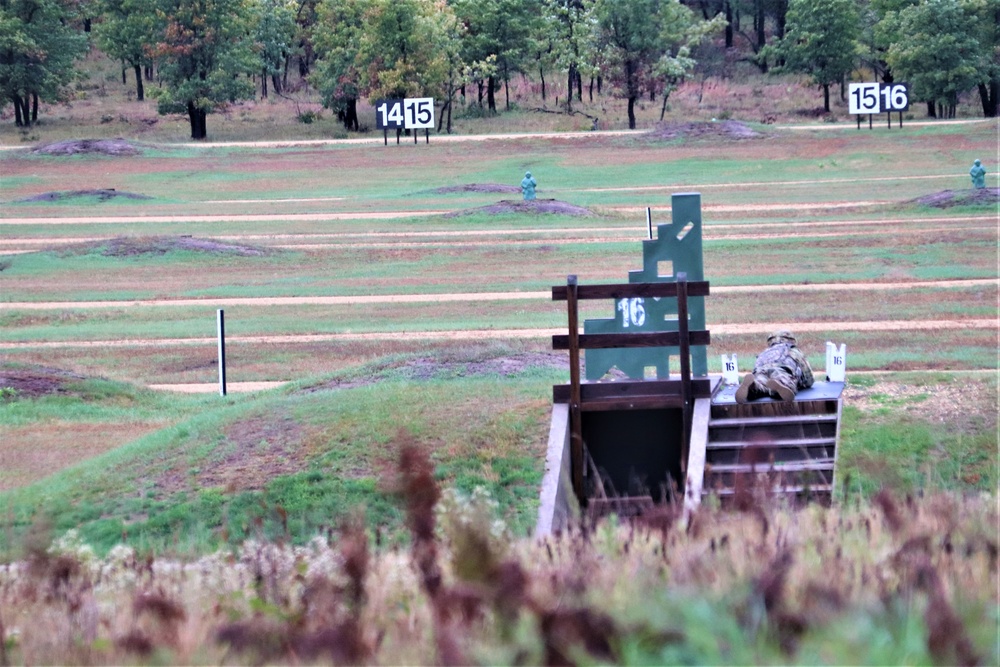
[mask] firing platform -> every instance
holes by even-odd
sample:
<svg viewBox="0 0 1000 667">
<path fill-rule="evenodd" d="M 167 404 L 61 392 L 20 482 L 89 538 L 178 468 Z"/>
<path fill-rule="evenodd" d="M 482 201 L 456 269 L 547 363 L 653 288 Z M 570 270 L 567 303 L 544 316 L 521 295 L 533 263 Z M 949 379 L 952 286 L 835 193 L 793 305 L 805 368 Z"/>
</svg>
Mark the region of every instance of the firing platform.
<svg viewBox="0 0 1000 667">
<path fill-rule="evenodd" d="M 830 382 L 817 380 L 811 388 L 799 391 L 796 395 L 795 401 L 839 400 L 845 386 L 845 382 Z M 712 405 L 727 405 L 736 404 L 735 395 L 739 385 L 728 385 L 722 384 L 715 392 L 712 397 Z M 760 398 L 750 402 L 764 404 L 782 401 L 770 398 Z"/>
</svg>

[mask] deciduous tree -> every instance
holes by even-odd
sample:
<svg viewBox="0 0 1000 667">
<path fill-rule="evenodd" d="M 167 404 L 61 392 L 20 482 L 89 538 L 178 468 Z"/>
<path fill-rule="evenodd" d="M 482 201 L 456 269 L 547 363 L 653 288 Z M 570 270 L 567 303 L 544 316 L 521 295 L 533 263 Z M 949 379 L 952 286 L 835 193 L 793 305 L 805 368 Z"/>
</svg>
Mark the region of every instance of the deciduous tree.
<svg viewBox="0 0 1000 667">
<path fill-rule="evenodd" d="M 854 67 L 858 53 L 858 39 L 860 35 L 860 20 L 855 0 L 790 0 L 788 11 L 785 37 L 772 50 L 769 46 L 764 55 L 783 59 L 785 64 L 781 69 L 800 72 L 810 75 L 814 83 L 822 88 L 824 96 L 824 110 L 830 112 L 829 88 L 832 83 L 842 83 Z"/>
<path fill-rule="evenodd" d="M 132 67 L 136 82 L 136 96 L 139 101 L 144 100 L 144 91 L 142 70 L 152 64 L 151 46 L 162 33 L 162 27 L 154 4 L 143 0 L 102 0 L 97 6 L 100 18 L 94 29 L 98 45 L 105 54 L 122 62 L 124 83 L 124 67 Z"/>
<path fill-rule="evenodd" d="M 952 117 L 960 94 L 975 87 L 984 80 L 985 56 L 976 37 L 975 19 L 953 0 L 928 0 L 901 9 L 898 14 L 900 38 L 889 47 L 886 59 L 898 78 L 910 83 L 914 97 L 936 103 L 940 112 Z"/>
<path fill-rule="evenodd" d="M 531 0 L 453 0 L 455 12 L 465 29 L 462 57 L 466 63 L 486 62 L 490 56 L 494 56 L 498 77 L 507 84 L 512 74 L 522 70 L 529 59 L 533 25 L 540 17 L 539 5 Z M 496 77 L 490 75 L 486 80 L 487 105 L 490 111 L 496 112 L 495 94 L 497 83 Z M 509 109 L 509 90 L 505 105 Z"/>
<path fill-rule="evenodd" d="M 227 103 L 253 97 L 254 87 L 247 76 L 259 68 L 259 62 L 252 50 L 252 16 L 246 3 L 241 0 L 165 0 L 160 14 L 164 27 L 163 39 L 155 45 L 154 53 L 159 60 L 159 74 L 164 87 L 156 91 L 159 113 L 188 113 L 192 139 L 207 138 L 207 114 Z"/>
<path fill-rule="evenodd" d="M 671 87 L 694 66 L 690 53 L 691 46 L 701 40 L 708 31 L 721 28 L 723 18 L 707 27 L 676 0 L 595 0 L 593 10 L 601 67 L 617 90 L 628 100 L 629 129 L 635 129 L 635 102 L 643 91 L 659 91 L 668 94 Z"/>
<path fill-rule="evenodd" d="M 296 14 L 298 6 L 296 0 L 252 0 L 255 48 L 261 63 L 261 97 L 268 97 L 268 78 L 276 94 L 281 94 L 283 77 L 287 61 L 292 52 L 297 29 Z"/>
<path fill-rule="evenodd" d="M 360 75 L 358 67 L 358 57 L 364 25 L 363 21 L 367 0 L 327 0 L 317 6 L 314 46 L 317 59 L 310 75 L 310 80 L 320 93 L 324 106 L 336 112 L 348 130 L 358 130 L 357 102 L 360 96 Z"/>
<path fill-rule="evenodd" d="M 37 120 L 39 100 L 54 101 L 59 98 L 66 84 L 72 79 L 74 61 L 84 53 L 87 39 L 71 26 L 73 4 L 57 0 L 0 0 L 0 103 L 12 102 L 15 110 L 15 124 L 27 128 Z"/>
</svg>

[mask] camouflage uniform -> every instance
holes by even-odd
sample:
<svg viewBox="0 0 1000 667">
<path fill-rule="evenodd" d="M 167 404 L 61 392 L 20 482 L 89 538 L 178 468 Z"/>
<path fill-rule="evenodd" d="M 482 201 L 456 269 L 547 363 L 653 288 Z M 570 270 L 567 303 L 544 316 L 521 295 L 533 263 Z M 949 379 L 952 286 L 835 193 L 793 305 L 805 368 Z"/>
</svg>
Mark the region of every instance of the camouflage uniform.
<svg viewBox="0 0 1000 667">
<path fill-rule="evenodd" d="M 737 402 L 742 403 L 762 397 L 772 397 L 787 401 L 793 400 L 798 390 L 811 387 L 814 381 L 812 370 L 805 356 L 796 346 L 796 340 L 790 332 L 782 330 L 773 333 L 768 338 L 768 348 L 757 357 L 753 372 L 746 375 L 736 393 Z"/>
</svg>

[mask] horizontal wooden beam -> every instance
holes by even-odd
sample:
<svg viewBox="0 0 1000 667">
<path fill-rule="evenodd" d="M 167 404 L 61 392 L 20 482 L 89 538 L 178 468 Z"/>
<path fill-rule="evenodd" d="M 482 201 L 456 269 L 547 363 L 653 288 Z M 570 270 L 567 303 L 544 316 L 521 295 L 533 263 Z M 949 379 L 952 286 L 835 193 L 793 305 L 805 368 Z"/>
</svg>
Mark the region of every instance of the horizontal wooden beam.
<svg viewBox="0 0 1000 667">
<path fill-rule="evenodd" d="M 577 285 L 577 300 L 635 298 L 676 297 L 678 293 L 677 282 L 669 282 L 612 284 Z M 705 281 L 687 282 L 688 297 L 703 296 L 709 296 L 710 291 L 709 282 Z M 564 285 L 552 286 L 552 300 L 557 301 L 567 301 L 567 287 Z"/>
<path fill-rule="evenodd" d="M 677 380 L 638 380 L 630 381 L 623 381 L 581 383 L 581 405 L 585 406 L 588 402 L 605 402 L 615 400 L 620 400 L 625 403 L 638 401 L 662 399 L 664 403 L 679 400 L 681 396 L 681 382 Z M 719 378 L 692 378 L 692 398 L 706 398 L 711 396 L 715 385 L 719 382 Z M 567 403 L 570 399 L 571 384 L 553 385 L 553 403 Z"/>
<path fill-rule="evenodd" d="M 579 334 L 579 348 L 584 349 L 632 348 L 651 347 L 676 347 L 680 345 L 680 333 L 676 331 L 665 331 L 667 332 L 635 333 Z M 709 345 L 711 341 L 709 330 L 691 330 L 689 334 L 689 345 Z M 558 350 L 569 349 L 569 335 L 558 334 L 552 336 L 553 349 Z"/>
</svg>

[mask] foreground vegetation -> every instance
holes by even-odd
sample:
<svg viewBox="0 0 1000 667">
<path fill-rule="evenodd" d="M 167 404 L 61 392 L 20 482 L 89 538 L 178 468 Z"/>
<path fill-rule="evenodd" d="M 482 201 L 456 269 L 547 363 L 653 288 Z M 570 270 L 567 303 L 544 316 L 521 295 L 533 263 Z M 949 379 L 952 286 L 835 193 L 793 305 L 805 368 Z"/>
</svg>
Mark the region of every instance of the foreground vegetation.
<svg viewBox="0 0 1000 667">
<path fill-rule="evenodd" d="M 404 432 L 399 433 L 392 490 L 406 516 L 409 538 L 406 548 L 377 549 L 357 517 L 342 521 L 335 532 L 300 546 L 254 541 L 189 562 L 142 555 L 122 546 L 100 559 L 72 532 L 50 545 L 43 533 L 35 537 L 25 561 L 0 567 L 0 657 L 6 663 L 135 664 L 249 662 L 364 664 L 654 664 L 995 664 L 997 660 L 998 584 L 995 500 L 990 496 L 935 495 L 897 498 L 883 491 L 870 504 L 780 509 L 748 489 L 726 513 L 706 507 L 686 520 L 667 509 L 627 528 L 612 523 L 538 541 L 512 540 L 486 493 L 442 493 L 430 457 Z"/>
</svg>

